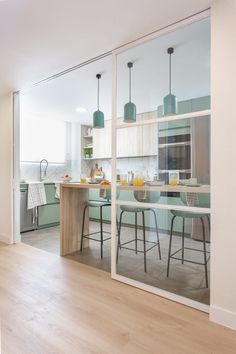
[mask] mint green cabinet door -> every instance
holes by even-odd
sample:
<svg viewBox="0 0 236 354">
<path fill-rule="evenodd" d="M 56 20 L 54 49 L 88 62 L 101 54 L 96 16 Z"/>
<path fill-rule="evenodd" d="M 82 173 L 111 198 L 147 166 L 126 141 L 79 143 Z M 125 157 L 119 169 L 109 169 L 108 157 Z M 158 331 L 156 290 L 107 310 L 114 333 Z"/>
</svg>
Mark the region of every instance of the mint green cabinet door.
<svg viewBox="0 0 236 354">
<path fill-rule="evenodd" d="M 210 96 L 204 96 L 206 97 L 202 97 L 191 100 L 191 110 L 192 112 L 199 111 L 203 110 L 210 109 Z"/>
<path fill-rule="evenodd" d="M 59 223 L 60 217 L 60 205 L 58 204 L 51 204 L 49 205 L 45 205 L 38 207 L 38 227 L 46 227 L 50 225 L 57 224 Z"/>
<path fill-rule="evenodd" d="M 55 197 L 56 189 L 54 184 L 45 184 L 45 189 L 47 204 L 55 203 L 59 203 L 59 200 L 56 198 Z"/>
</svg>

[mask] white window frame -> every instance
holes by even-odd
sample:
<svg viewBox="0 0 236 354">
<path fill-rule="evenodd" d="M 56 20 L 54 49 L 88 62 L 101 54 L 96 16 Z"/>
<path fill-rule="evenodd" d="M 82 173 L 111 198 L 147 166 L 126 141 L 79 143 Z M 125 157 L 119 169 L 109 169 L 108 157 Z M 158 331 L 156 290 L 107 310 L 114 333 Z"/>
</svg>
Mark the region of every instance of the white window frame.
<svg viewBox="0 0 236 354">
<path fill-rule="evenodd" d="M 52 165 L 62 165 L 66 166 L 67 162 L 67 158 L 68 154 L 70 157 L 71 153 L 70 141 L 71 133 L 71 123 L 69 122 L 64 121 L 65 127 L 64 136 L 65 134 L 65 147 L 63 160 L 59 161 L 55 162 L 57 161 L 48 160 L 47 157 L 43 156 L 42 155 L 42 159 L 45 158 L 47 159 L 49 164 Z M 20 163 L 29 164 L 39 164 L 40 160 L 21 160 L 20 158 Z M 46 125 L 46 120 L 45 123 Z M 20 123 L 19 124 L 20 126 Z"/>
</svg>

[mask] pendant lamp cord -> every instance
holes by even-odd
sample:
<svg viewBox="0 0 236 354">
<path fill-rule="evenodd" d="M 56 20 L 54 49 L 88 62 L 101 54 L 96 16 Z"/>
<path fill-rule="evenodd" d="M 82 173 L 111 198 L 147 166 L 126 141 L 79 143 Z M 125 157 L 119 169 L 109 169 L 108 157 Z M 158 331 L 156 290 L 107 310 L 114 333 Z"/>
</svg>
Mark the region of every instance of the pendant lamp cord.
<svg viewBox="0 0 236 354">
<path fill-rule="evenodd" d="M 129 67 L 129 102 L 131 102 L 131 67 Z"/>
<path fill-rule="evenodd" d="M 171 82 L 172 76 L 171 78 L 172 73 L 171 70 L 172 72 L 171 61 L 171 52 L 169 55 L 169 92 L 171 95 Z"/>
<path fill-rule="evenodd" d="M 97 99 L 98 103 L 98 112 L 99 110 L 99 77 L 98 80 L 98 95 Z"/>
</svg>

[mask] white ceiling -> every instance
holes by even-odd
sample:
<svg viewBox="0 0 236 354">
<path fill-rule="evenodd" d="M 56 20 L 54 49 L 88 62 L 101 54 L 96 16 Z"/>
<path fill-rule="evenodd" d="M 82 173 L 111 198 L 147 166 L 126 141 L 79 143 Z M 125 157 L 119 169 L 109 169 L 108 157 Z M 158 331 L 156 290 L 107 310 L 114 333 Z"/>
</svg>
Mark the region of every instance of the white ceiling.
<svg viewBox="0 0 236 354">
<path fill-rule="evenodd" d="M 168 56 L 166 51 L 169 46 L 173 46 L 175 50 L 172 61 L 173 71 L 172 75 L 173 81 L 172 90 L 179 100 L 184 100 L 192 98 L 205 96 L 210 94 L 210 18 L 196 22 L 124 52 L 118 56 L 117 67 L 118 84 L 117 89 L 118 117 L 123 115 L 123 107 L 128 98 L 128 76 L 127 61 L 134 62 L 132 78 L 132 100 L 136 103 L 138 113 L 156 110 L 158 105 L 162 104 L 163 97 L 168 93 Z M 97 107 L 97 89 L 96 74 L 101 72 L 102 76 L 100 83 L 100 106 L 105 115 L 105 119 L 111 119 L 111 83 L 112 77 L 111 55 L 103 59 L 95 62 L 75 71 L 35 87 L 24 94 L 21 99 L 22 115 L 30 117 L 36 116 L 43 119 L 56 119 L 80 122 L 84 124 L 92 124 L 92 116 Z M 82 113 L 76 112 L 77 107 L 85 107 L 88 112 Z"/>
<path fill-rule="evenodd" d="M 0 95 L 13 90 L 19 90 L 26 86 L 97 55 L 110 50 L 147 33 L 184 18 L 209 7 L 211 0 L 137 0 L 72 0 L 68 1 L 62 0 L 8 0 L 0 2 L 0 41 L 1 45 L 0 66 Z"/>
</svg>

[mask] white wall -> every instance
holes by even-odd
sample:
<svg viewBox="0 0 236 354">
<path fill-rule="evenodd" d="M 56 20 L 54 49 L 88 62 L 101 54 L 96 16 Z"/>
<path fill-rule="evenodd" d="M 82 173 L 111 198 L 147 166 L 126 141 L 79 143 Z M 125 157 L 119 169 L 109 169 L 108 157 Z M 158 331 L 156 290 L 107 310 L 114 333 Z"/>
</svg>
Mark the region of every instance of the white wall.
<svg viewBox="0 0 236 354">
<path fill-rule="evenodd" d="M 12 222 L 12 185 L 11 187 L 12 179 L 12 124 L 13 120 L 12 105 L 12 95 L 8 94 L 0 97 L 0 241 L 11 243 L 13 240 L 12 229 L 13 231 Z"/>
<path fill-rule="evenodd" d="M 212 179 L 212 239 L 211 254 L 211 299 L 210 318 L 215 321 L 236 329 L 236 209 L 235 207 L 236 197 L 236 111 L 235 107 L 236 95 L 236 4 L 235 0 L 215 0 L 212 4 L 212 136 L 212 169 L 211 173 Z"/>
</svg>

